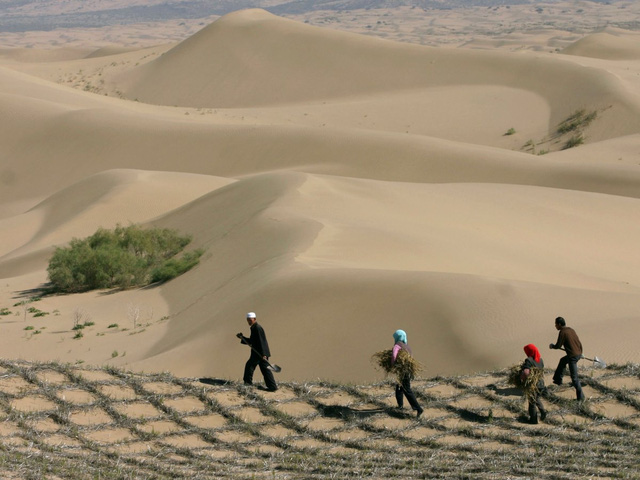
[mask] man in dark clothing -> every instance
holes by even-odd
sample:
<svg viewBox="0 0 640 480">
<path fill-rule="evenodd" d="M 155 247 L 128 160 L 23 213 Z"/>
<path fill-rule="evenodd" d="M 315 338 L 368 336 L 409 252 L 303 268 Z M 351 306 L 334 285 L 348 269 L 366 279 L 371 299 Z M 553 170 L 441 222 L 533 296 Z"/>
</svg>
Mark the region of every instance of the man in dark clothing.
<svg viewBox="0 0 640 480">
<path fill-rule="evenodd" d="M 585 399 L 578 376 L 578 372 L 577 363 L 582 357 L 583 350 L 582 345 L 575 331 L 571 328 L 566 326 L 565 318 L 557 317 L 555 321 L 555 326 L 559 333 L 558 338 L 555 344 L 550 344 L 550 349 L 559 349 L 563 348 L 566 352 L 565 356 L 561 358 L 553 377 L 553 383 L 557 385 L 561 385 L 565 368 L 568 364 L 571 379 L 576 392 L 577 401 L 582 401 Z"/>
<path fill-rule="evenodd" d="M 245 337 L 242 333 L 238 333 L 237 337 L 241 339 L 241 343 L 249 345 L 252 348 L 250 357 L 245 366 L 243 380 L 246 385 L 253 385 L 253 376 L 256 366 L 259 366 L 265 382 L 268 391 L 276 391 L 278 387 L 275 381 L 273 374 L 269 368 L 268 359 L 270 355 L 269 347 L 264 330 L 257 322 L 256 314 L 253 312 L 249 312 L 246 317 L 251 332 L 249 338 Z"/>
</svg>

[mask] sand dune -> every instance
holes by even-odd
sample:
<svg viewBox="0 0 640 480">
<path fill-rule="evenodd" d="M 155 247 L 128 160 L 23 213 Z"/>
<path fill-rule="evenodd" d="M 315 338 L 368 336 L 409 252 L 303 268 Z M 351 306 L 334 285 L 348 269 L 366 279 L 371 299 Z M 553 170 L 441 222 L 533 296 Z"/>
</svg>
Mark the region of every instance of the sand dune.
<svg viewBox="0 0 640 480">
<path fill-rule="evenodd" d="M 0 229 L 0 306 L 12 310 L 0 345 L 4 356 L 113 364 L 148 370 L 168 369 L 177 374 L 238 378 L 248 351 L 237 343 L 234 333 L 245 329 L 244 312 L 257 310 L 285 379 L 327 378 L 354 381 L 377 378 L 368 357 L 391 344 L 391 332 L 403 327 L 428 376 L 501 368 L 521 358 L 521 346 L 532 341 L 542 347 L 556 338 L 552 319 L 561 314 L 580 332 L 587 354 L 604 356 L 610 362 L 638 361 L 640 203 L 640 102 L 631 77 L 640 70 L 626 36 L 593 35 L 564 50 L 571 55 L 424 47 L 314 27 L 252 9 L 227 15 L 179 44 L 141 50 L 111 48 L 71 53 L 3 52 L 0 62 Z M 47 260 L 54 247 L 102 228 L 132 222 L 175 228 L 193 235 L 193 246 L 207 249 L 200 266 L 172 282 L 148 289 L 42 298 L 37 308 L 58 313 L 39 320 L 14 305 L 45 283 Z M 111 334 L 73 340 L 68 334 L 79 309 L 87 312 L 100 330 L 116 323 L 129 326 Z M 597 114 L 594 121 L 562 136 L 557 125 L 580 109 Z M 25 320 L 47 328 L 37 338 L 24 333 Z M 579 133 L 584 144 L 562 151 L 565 141 Z M 619 76 L 616 61 L 624 53 L 629 76 Z M 132 320 L 143 309 L 145 321 Z M 113 349 L 128 353 L 111 357 Z M 552 364 L 559 355 L 545 356 Z"/>
<path fill-rule="evenodd" d="M 41 268 L 51 254 L 52 246 L 63 246 L 73 237 L 81 238 L 92 234 L 98 227 L 111 228 L 118 224 L 124 225 L 146 222 L 233 180 L 202 175 L 124 170 L 117 170 L 97 174 L 58 192 L 22 215 L 0 221 L 3 229 L 29 232 L 29 238 L 19 248 L 8 248 L 0 251 L 0 277 L 15 276 L 29 272 L 18 268 L 27 266 L 20 259 L 36 256 L 42 260 L 33 268 Z M 3 266 L 14 265 L 10 275 Z"/>
<path fill-rule="evenodd" d="M 603 32 L 589 35 L 579 40 L 561 51 L 565 54 L 598 58 L 610 60 L 636 60 L 640 59 L 640 37 L 622 37 L 606 32 Z"/>
<path fill-rule="evenodd" d="M 635 316 L 639 280 L 628 268 L 628 253 L 639 236 L 636 199 L 568 191 L 489 185 L 430 186 L 287 174 L 252 178 L 219 190 L 158 222 L 197 233 L 197 238 L 213 239 L 204 244 L 212 255 L 199 267 L 201 275 L 211 279 L 208 285 L 197 285 L 199 276 L 179 278 L 165 293 L 178 312 L 174 331 L 152 350 L 162 358 L 176 356 L 187 358 L 189 371 L 206 371 L 210 360 L 197 353 L 208 345 L 241 363 L 241 355 L 229 334 L 240 327 L 235 314 L 249 298 L 277 338 L 287 338 L 286 349 L 300 357 L 292 367 L 294 378 L 310 371 L 348 379 L 367 369 L 368 357 L 350 358 L 347 366 L 339 353 L 349 349 L 352 342 L 384 346 L 394 325 L 402 324 L 414 333 L 414 341 L 430 352 L 428 371 L 455 371 L 489 367 L 511 343 L 520 344 L 530 336 L 544 336 L 554 311 L 569 310 L 580 319 L 582 327 L 599 323 L 603 315 L 615 315 L 618 319 Z M 245 198 L 244 206 L 256 202 L 253 212 L 227 220 L 224 205 L 236 203 L 236 198 Z M 632 358 L 634 353 L 633 339 L 617 340 L 619 358 Z M 270 201 L 244 193 L 258 185 L 260 193 L 285 188 Z M 268 252 L 250 250 L 255 235 L 271 247 Z M 206 224 L 190 225 L 190 219 L 203 219 L 198 210 L 213 212 Z M 232 251 L 247 242 L 243 258 L 231 258 Z M 469 354 L 453 360 L 451 354 L 465 344 Z M 555 296 L 553 305 L 535 305 L 540 299 Z M 593 224 L 602 227 L 601 236 L 594 235 Z M 619 213 L 615 220 L 608 217 L 611 209 Z"/>
<path fill-rule="evenodd" d="M 550 122 L 559 122 L 572 111 L 564 110 L 581 108 L 587 103 L 597 108 L 614 107 L 606 115 L 606 123 L 617 123 L 616 131 L 637 132 L 640 102 L 632 102 L 619 91 L 620 86 L 614 77 L 603 72 L 546 57 L 509 55 L 499 52 L 436 49 L 392 42 L 307 26 L 271 15 L 261 10 L 249 10 L 227 15 L 178 45 L 161 57 L 135 69 L 118 79 L 128 97 L 155 104 L 201 107 L 241 107 L 303 102 L 315 102 L 348 96 L 451 85 L 496 85 L 527 90 L 541 96 L 552 108 Z"/>
</svg>

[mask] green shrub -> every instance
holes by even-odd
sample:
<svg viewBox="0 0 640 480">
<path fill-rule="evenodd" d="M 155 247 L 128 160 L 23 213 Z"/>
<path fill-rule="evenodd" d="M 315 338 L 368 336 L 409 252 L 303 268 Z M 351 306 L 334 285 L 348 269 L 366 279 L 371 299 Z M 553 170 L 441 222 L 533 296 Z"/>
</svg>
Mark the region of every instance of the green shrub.
<svg viewBox="0 0 640 480">
<path fill-rule="evenodd" d="M 584 143 L 584 140 L 582 135 L 574 135 L 565 143 L 562 149 L 564 150 L 575 147 Z"/>
<path fill-rule="evenodd" d="M 516 130 L 512 127 L 511 129 L 510 127 L 504 135 L 506 136 L 510 136 L 515 134 L 516 132 Z"/>
<path fill-rule="evenodd" d="M 48 272 L 53 291 L 69 293 L 86 291 L 94 289 L 119 288 L 125 289 L 130 287 L 147 285 L 157 281 L 165 281 L 187 271 L 198 263 L 202 251 L 185 253 L 181 259 L 173 259 L 191 242 L 191 236 L 180 235 L 175 230 L 155 228 L 146 230 L 133 225 L 128 227 L 117 226 L 114 230 L 99 229 L 90 237 L 83 239 L 73 239 L 68 246 L 57 248 L 49 263 Z M 175 273 L 172 277 L 167 272 Z"/>
<path fill-rule="evenodd" d="M 162 265 L 154 269 L 151 273 L 151 282 L 166 282 L 184 273 L 192 268 L 199 263 L 199 259 L 203 253 L 202 249 L 186 253 L 179 259 L 173 258 L 168 260 Z"/>
<path fill-rule="evenodd" d="M 576 111 L 565 120 L 559 124 L 557 129 L 557 133 L 562 135 L 563 134 L 575 131 L 581 128 L 586 128 L 597 116 L 597 112 L 593 111 L 587 114 L 584 109 Z"/>
<path fill-rule="evenodd" d="M 72 330 L 81 330 L 89 326 L 91 326 L 95 325 L 95 322 L 89 321 L 90 322 L 85 322 L 81 324 L 75 324 L 73 328 L 72 326 Z"/>
<path fill-rule="evenodd" d="M 9 315 L 12 313 L 8 308 L 4 307 L 0 309 L 0 316 L 4 316 Z"/>
</svg>

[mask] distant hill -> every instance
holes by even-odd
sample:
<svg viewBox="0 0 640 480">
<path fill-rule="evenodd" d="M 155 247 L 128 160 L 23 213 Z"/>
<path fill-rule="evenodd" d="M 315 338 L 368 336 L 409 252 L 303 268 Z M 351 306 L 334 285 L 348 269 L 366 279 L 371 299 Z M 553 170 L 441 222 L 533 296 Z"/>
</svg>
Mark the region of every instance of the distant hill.
<svg viewBox="0 0 640 480">
<path fill-rule="evenodd" d="M 430 9 L 446 9 L 475 6 L 505 6 L 504 0 L 345 0 L 341 1 L 329 0 L 318 1 L 312 0 L 295 1 L 243 0 L 218 0 L 214 2 L 203 0 L 132 0 L 127 2 L 120 0 L 105 0 L 98 2 L 88 2 L 80 0 L 69 0 L 65 2 L 44 2 L 33 0 L 11 0 L 0 3 L 0 32 L 18 32 L 38 30 L 48 31 L 58 28 L 92 28 L 113 25 L 123 25 L 144 22 L 154 22 L 178 19 L 194 19 L 217 15 L 221 16 L 236 10 L 259 7 L 280 15 L 297 14 L 319 10 L 346 10 L 392 8 L 403 6 L 411 6 Z M 513 5 L 533 3 L 532 0 L 509 0 L 508 4 Z"/>
</svg>

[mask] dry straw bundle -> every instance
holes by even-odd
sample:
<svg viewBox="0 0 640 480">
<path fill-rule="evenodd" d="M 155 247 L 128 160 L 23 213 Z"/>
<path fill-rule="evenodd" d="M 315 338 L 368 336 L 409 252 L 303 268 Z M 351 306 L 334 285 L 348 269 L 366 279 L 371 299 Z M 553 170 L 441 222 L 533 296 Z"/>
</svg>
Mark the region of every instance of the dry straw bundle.
<svg viewBox="0 0 640 480">
<path fill-rule="evenodd" d="M 386 374 L 395 374 L 400 382 L 403 378 L 408 375 L 412 378 L 416 376 L 422 369 L 421 364 L 417 361 L 405 350 L 401 350 L 399 351 L 394 364 L 391 363 L 392 357 L 392 350 L 384 350 L 374 354 L 372 357 L 372 361 L 378 366 L 384 370 Z"/>
<path fill-rule="evenodd" d="M 509 371 L 508 383 L 518 388 L 522 389 L 525 395 L 529 399 L 534 398 L 539 392 L 538 383 L 544 376 L 544 370 L 540 368 L 531 368 L 528 376 L 521 376 L 522 368 L 522 364 L 518 364 L 511 367 Z"/>
</svg>

